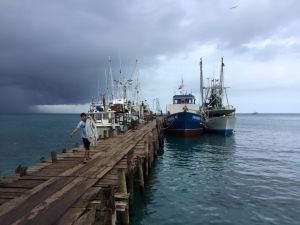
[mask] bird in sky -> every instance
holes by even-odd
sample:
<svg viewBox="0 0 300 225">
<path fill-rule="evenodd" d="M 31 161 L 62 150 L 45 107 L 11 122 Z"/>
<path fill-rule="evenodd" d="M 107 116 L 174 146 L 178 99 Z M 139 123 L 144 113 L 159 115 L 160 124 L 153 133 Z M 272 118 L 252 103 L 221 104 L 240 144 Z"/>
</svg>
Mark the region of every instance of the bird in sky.
<svg viewBox="0 0 300 225">
<path fill-rule="evenodd" d="M 238 8 L 238 5 L 235 5 L 229 8 L 232 9 L 230 10 Z"/>
</svg>

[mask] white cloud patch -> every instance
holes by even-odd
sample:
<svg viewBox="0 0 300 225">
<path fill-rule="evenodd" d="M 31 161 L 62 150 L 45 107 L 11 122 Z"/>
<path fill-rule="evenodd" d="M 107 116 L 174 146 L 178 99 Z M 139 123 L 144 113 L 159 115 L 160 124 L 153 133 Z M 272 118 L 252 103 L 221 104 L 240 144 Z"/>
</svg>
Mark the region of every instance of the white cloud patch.
<svg viewBox="0 0 300 225">
<path fill-rule="evenodd" d="M 300 44 L 300 41 L 298 37 L 297 37 L 291 36 L 293 37 L 281 38 L 277 37 L 269 38 L 261 40 L 257 40 L 251 41 L 248 43 L 242 45 L 250 49 L 254 48 L 255 49 L 263 49 L 271 46 L 277 48 L 275 47 L 280 47 L 287 48 L 295 46 Z"/>
<path fill-rule="evenodd" d="M 32 111 L 40 113 L 78 113 L 87 112 L 89 109 L 90 104 L 84 104 L 70 105 L 65 104 L 61 105 L 40 105 L 32 106 L 31 109 Z"/>
</svg>

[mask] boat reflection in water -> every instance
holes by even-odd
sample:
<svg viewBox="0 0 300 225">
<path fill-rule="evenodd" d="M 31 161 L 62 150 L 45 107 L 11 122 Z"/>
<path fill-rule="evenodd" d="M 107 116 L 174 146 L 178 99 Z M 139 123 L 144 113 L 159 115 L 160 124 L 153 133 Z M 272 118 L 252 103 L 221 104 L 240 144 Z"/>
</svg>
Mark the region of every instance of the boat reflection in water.
<svg viewBox="0 0 300 225">
<path fill-rule="evenodd" d="M 180 137 L 176 137 L 168 135 L 165 138 L 165 151 L 168 151 L 168 154 L 171 160 L 169 161 L 176 166 L 193 167 L 193 164 L 197 164 L 197 167 L 204 167 L 202 169 L 215 168 L 222 170 L 223 167 L 222 164 L 226 164 L 229 159 L 231 158 L 235 151 L 236 147 L 235 139 L 234 135 L 229 136 L 225 137 L 220 135 L 214 134 L 205 134 L 200 137 L 192 137 L 188 138 Z M 216 167 L 215 166 L 217 162 L 218 166 Z"/>
</svg>

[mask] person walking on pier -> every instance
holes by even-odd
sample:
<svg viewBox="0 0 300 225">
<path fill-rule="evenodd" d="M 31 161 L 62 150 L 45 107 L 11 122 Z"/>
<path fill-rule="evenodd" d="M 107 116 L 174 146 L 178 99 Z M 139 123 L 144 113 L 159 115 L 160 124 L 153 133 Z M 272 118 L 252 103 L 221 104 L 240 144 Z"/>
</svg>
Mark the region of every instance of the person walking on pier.
<svg viewBox="0 0 300 225">
<path fill-rule="evenodd" d="M 87 115 L 85 113 L 81 113 L 80 117 L 81 119 L 81 120 L 78 124 L 76 128 L 71 132 L 70 136 L 73 137 L 77 132 L 79 129 L 81 132 L 81 136 L 85 150 L 84 161 L 85 164 L 87 161 L 87 160 L 91 159 L 90 154 L 90 142 L 87 138 L 86 133 L 86 125 Z"/>
</svg>

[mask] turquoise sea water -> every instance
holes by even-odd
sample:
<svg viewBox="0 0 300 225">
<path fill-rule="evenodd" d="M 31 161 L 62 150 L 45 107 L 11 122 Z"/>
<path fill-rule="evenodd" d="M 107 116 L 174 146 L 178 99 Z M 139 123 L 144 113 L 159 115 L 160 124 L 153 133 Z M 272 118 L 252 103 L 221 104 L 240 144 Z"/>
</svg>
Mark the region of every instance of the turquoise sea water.
<svg viewBox="0 0 300 225">
<path fill-rule="evenodd" d="M 257 115 L 237 115 L 237 122 L 236 131 L 233 136 L 225 138 L 221 136 L 207 135 L 195 138 L 166 137 L 164 151 L 157 159 L 151 175 L 146 183 L 146 188 L 143 198 L 138 191 L 135 195 L 135 204 L 131 224 L 136 225 L 172 225 L 225 224 L 244 225 L 273 224 L 280 225 L 291 224 L 298 225 L 300 220 L 300 115 L 285 115 L 259 114 Z M 79 134 L 76 139 L 70 139 L 68 135 L 73 127 L 77 125 L 79 119 L 79 115 L 0 115 L 0 166 L 1 176 L 11 173 L 19 164 L 27 165 L 35 163 L 43 156 L 49 156 L 52 149 L 60 152 L 63 147 L 72 147 L 76 142 L 80 142 Z"/>
<path fill-rule="evenodd" d="M 42 156 L 50 158 L 50 152 L 53 151 L 61 152 L 63 148 L 67 147 L 69 148 L 74 146 L 74 144 L 81 141 L 79 135 L 76 137 L 71 139 L 69 135 L 71 131 L 78 123 L 80 119 L 79 115 L 55 115 L 51 114 L 31 115 L 8 115 L 0 114 L 0 177 L 12 173 L 19 164 L 26 166 L 39 162 L 39 160 Z"/>
<path fill-rule="evenodd" d="M 186 224 L 193 225 L 204 224 L 253 225 L 270 224 L 283 225 L 292 224 L 296 225 L 300 224 L 300 115 L 237 115 L 237 121 L 236 132 L 232 137 L 226 138 L 219 136 L 206 135 L 198 138 L 190 138 L 166 137 L 165 143 L 164 154 L 158 157 L 154 170 L 147 184 L 143 203 L 137 200 L 133 220 L 133 225 L 143 225 L 182 225 Z"/>
</svg>

